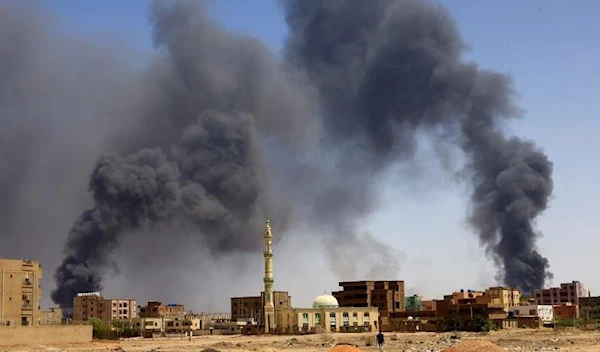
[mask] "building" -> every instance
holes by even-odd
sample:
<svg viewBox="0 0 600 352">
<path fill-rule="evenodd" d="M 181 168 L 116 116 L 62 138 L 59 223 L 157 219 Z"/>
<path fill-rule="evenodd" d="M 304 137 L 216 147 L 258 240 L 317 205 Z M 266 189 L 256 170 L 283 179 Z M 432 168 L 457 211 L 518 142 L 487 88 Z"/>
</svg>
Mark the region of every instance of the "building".
<svg viewBox="0 0 600 352">
<path fill-rule="evenodd" d="M 76 322 L 86 322 L 93 318 L 97 318 L 107 323 L 116 320 L 122 320 L 133 319 L 137 317 L 137 306 L 135 300 L 127 299 L 106 299 L 98 292 L 90 292 L 86 293 L 78 293 L 73 300 L 73 320 Z"/>
<path fill-rule="evenodd" d="M 459 330 L 465 330 L 476 331 L 481 327 L 477 325 L 482 321 L 490 320 L 498 327 L 503 327 L 503 322 L 507 317 L 507 313 L 502 304 L 494 303 L 481 303 L 480 297 L 461 299 L 456 303 L 451 299 L 451 295 L 447 295 L 446 299 L 436 301 L 436 316 L 438 329 L 442 331 Z"/>
<path fill-rule="evenodd" d="M 100 312 L 100 316 L 101 320 L 105 322 L 109 322 L 115 320 L 122 320 L 133 319 L 137 317 L 137 304 L 135 300 L 129 299 L 106 299 L 101 302 Z"/>
<path fill-rule="evenodd" d="M 312 308 L 296 308 L 284 309 L 277 313 L 277 332 L 291 334 L 298 333 L 345 332 L 376 332 L 378 329 L 378 309 L 375 307 L 340 307 L 336 297 L 329 295 L 322 295 L 315 298 Z"/>
<path fill-rule="evenodd" d="M 38 325 L 41 318 L 41 313 L 40 300 L 43 293 L 40 282 L 43 272 L 40 263 L 37 261 L 18 259 L 6 259 L 0 258 L 0 326 L 31 326 Z"/>
<path fill-rule="evenodd" d="M 254 320 L 259 324 L 264 324 L 265 318 L 264 320 L 265 293 L 262 291 L 260 296 L 235 297 L 231 297 L 231 320 L 235 322 L 240 321 Z M 280 310 L 284 309 L 288 309 L 292 307 L 291 298 L 288 292 L 284 291 L 273 291 L 273 298 L 275 307 L 275 313 Z"/>
<path fill-rule="evenodd" d="M 139 308 L 139 317 L 143 318 L 156 317 L 172 317 L 181 316 L 185 315 L 185 310 L 184 305 L 180 304 L 175 304 L 171 303 L 165 305 L 160 302 L 156 301 L 151 301 L 146 304 L 148 305 Z"/>
<path fill-rule="evenodd" d="M 579 306 L 579 299 L 586 296 L 586 291 L 582 283 L 578 281 L 573 281 L 570 283 L 561 283 L 560 287 L 556 287 L 545 289 L 540 289 L 534 290 L 534 298 L 536 304 L 555 305 L 565 303 L 571 303 Z"/>
<path fill-rule="evenodd" d="M 596 320 L 600 319 L 600 296 L 594 297 L 579 297 L 579 310 L 580 318 L 585 319 L 591 319 Z"/>
<path fill-rule="evenodd" d="M 521 294 L 520 290 L 511 288 L 503 287 L 491 287 L 486 289 L 483 295 L 476 297 L 476 302 L 482 304 L 486 304 L 491 307 L 492 306 L 496 307 L 501 306 L 504 312 L 508 313 L 511 307 L 519 304 L 521 300 Z"/>
<path fill-rule="evenodd" d="M 390 313 L 404 311 L 405 309 L 405 296 L 404 281 L 354 281 L 350 282 L 340 282 L 339 285 L 344 289 L 341 291 L 333 292 L 333 296 L 337 299 L 341 307 L 377 307 L 379 310 L 379 323 L 382 330 L 389 331 L 388 317 Z"/>
<path fill-rule="evenodd" d="M 554 310 L 552 305 L 537 305 L 519 305 L 510 307 L 509 312 L 509 317 L 538 317 L 544 323 L 549 323 L 553 322 L 554 318 Z"/>
<path fill-rule="evenodd" d="M 579 310 L 579 306 L 571 303 L 563 303 L 565 304 L 554 305 L 553 308 L 555 318 L 560 319 L 575 319 L 580 317 Z"/>
<path fill-rule="evenodd" d="M 462 299 L 476 298 L 484 295 L 485 292 L 472 290 L 471 289 L 467 290 L 462 289 L 459 291 L 454 292 L 450 295 L 448 295 L 444 296 L 444 300 L 450 300 L 452 304 L 458 304 L 458 301 Z"/>
<path fill-rule="evenodd" d="M 62 324 L 63 316 L 63 310 L 60 308 L 50 308 L 49 310 L 45 311 L 41 311 L 41 316 L 39 321 L 40 325 L 60 325 Z"/>
<path fill-rule="evenodd" d="M 436 311 L 436 301 L 434 300 L 422 300 L 421 303 L 421 310 L 424 311 Z"/>
</svg>

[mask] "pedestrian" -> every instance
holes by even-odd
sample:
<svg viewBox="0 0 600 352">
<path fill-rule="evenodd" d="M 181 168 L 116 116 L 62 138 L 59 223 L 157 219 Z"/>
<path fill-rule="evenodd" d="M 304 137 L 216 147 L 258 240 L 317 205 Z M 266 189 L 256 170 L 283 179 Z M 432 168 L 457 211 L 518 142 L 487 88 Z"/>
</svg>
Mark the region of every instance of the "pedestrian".
<svg viewBox="0 0 600 352">
<path fill-rule="evenodd" d="M 376 338 L 377 339 L 377 343 L 379 348 L 379 351 L 382 352 L 384 349 L 384 336 L 381 331 L 380 329 L 379 332 Z"/>
</svg>

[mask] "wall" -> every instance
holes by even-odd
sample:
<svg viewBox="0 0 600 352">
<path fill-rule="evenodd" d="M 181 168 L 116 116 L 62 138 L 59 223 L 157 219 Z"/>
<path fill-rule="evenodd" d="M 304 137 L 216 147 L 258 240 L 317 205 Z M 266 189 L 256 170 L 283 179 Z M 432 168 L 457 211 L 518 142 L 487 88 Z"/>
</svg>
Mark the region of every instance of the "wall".
<svg viewBox="0 0 600 352">
<path fill-rule="evenodd" d="M 40 285 L 40 281 L 43 272 L 40 264 L 36 261 L 16 259 L 0 259 L 0 326 L 13 325 L 11 326 L 30 325 L 38 325 L 41 314 L 41 310 L 39 302 L 43 292 Z"/>
<path fill-rule="evenodd" d="M 0 346 L 23 345 L 52 344 L 61 344 L 90 343 L 92 340 L 92 325 L 69 325 L 67 326 L 43 326 L 21 327 L 0 327 Z"/>
<path fill-rule="evenodd" d="M 515 306 L 510 308 L 510 311 L 515 312 L 516 317 L 528 316 L 532 316 L 539 317 L 542 321 L 549 322 L 553 320 L 554 314 L 553 316 L 554 310 L 551 305 L 524 305 L 522 306 Z"/>
</svg>

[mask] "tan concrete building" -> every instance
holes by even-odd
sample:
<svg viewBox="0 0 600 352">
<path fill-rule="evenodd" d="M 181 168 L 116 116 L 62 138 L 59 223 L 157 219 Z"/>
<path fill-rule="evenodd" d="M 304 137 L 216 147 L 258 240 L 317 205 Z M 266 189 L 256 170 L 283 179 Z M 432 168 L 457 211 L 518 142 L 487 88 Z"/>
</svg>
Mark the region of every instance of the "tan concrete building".
<svg viewBox="0 0 600 352">
<path fill-rule="evenodd" d="M 98 318 L 107 323 L 116 320 L 123 320 L 132 319 L 137 317 L 137 305 L 135 300 L 127 299 L 106 299 L 98 292 L 89 292 L 87 293 L 80 293 L 73 299 L 73 320 L 76 322 L 84 322 L 88 321 L 92 318 Z"/>
<path fill-rule="evenodd" d="M 137 304 L 135 300 L 129 299 L 106 299 L 101 302 L 100 312 L 102 321 L 109 322 L 115 320 L 122 320 L 133 319 L 137 317 Z"/>
<path fill-rule="evenodd" d="M 323 295 L 318 297 L 314 300 L 312 308 L 298 308 L 282 309 L 276 314 L 277 330 L 278 333 L 292 333 L 313 332 L 317 333 L 324 332 L 376 332 L 378 328 L 379 315 L 377 307 L 340 307 L 335 296 Z"/>
<path fill-rule="evenodd" d="M 491 287 L 486 289 L 484 295 L 476 297 L 476 304 L 485 304 L 490 307 L 499 307 L 508 313 L 511 307 L 519 304 L 521 298 L 521 294 L 520 290 L 504 287 Z"/>
<path fill-rule="evenodd" d="M 143 318 L 146 317 L 174 317 L 181 316 L 185 315 L 185 309 L 184 305 L 180 304 L 163 304 L 157 301 L 149 301 L 147 305 L 140 308 L 139 316 Z"/>
<path fill-rule="evenodd" d="M 4 259 L 0 258 L 0 326 L 35 326 L 39 325 L 41 314 L 40 300 L 43 293 L 40 282 L 43 272 L 40 263 L 37 261 L 18 259 Z"/>
<path fill-rule="evenodd" d="M 60 308 L 50 308 L 49 310 L 41 312 L 40 323 L 40 325 L 60 325 L 62 324 L 63 314 L 63 310 Z"/>
</svg>

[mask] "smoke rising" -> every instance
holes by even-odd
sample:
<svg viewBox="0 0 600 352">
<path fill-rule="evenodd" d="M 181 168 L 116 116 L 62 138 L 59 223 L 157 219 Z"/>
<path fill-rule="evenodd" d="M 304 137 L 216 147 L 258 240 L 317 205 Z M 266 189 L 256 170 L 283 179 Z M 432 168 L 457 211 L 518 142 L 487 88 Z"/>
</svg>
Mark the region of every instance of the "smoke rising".
<svg viewBox="0 0 600 352">
<path fill-rule="evenodd" d="M 264 218 L 271 217 L 279 235 L 306 228 L 322 238 L 333 270 L 341 280 L 361 274 L 396 278 L 402 256 L 358 229 L 358 224 L 378 208 L 378 185 L 395 164 L 411 161 L 417 148 L 416 138 L 423 134 L 440 145 L 452 145 L 467 157 L 465 169 L 473 189 L 468 219 L 507 284 L 529 291 L 542 286 L 550 275 L 548 262 L 536 249 L 535 219 L 546 208 L 552 189 L 552 163 L 533 143 L 503 134 L 502 124 L 521 113 L 512 103 L 513 90 L 506 76 L 481 69 L 461 59 L 466 46 L 450 14 L 442 7 L 418 0 L 377 0 L 367 7 L 356 1 L 281 0 L 290 32 L 281 60 L 257 39 L 226 31 L 211 21 L 197 1 L 153 1 L 148 12 L 156 51 L 141 72 L 115 60 L 105 60 L 101 74 L 76 75 L 45 90 L 24 84 L 20 97 L 39 94 L 37 106 L 11 99 L 21 78 L 45 72 L 44 52 L 35 50 L 21 55 L 37 62 L 16 71 L 11 67 L 21 64 L 17 35 L 0 36 L 0 73 L 11 72 L 11 81 L 0 80 L 0 121 L 6 126 L 15 116 L 30 122 L 19 127 L 35 138 L 0 139 L 23 154 L 8 168 L 9 158 L 1 158 L 0 189 L 18 193 L 18 184 L 30 171 L 39 141 L 51 135 L 61 116 L 48 109 L 58 100 L 68 116 L 66 125 L 75 132 L 66 134 L 66 141 L 90 146 L 78 158 L 85 161 L 76 175 L 92 170 L 88 185 L 93 203 L 77 202 L 72 207 L 83 211 L 69 231 L 63 261 L 55 273 L 57 288 L 51 298 L 63 307 L 71 306 L 73 296 L 82 291 L 101 290 L 103 279 L 114 265 L 113 253 L 132 234 L 147 233 L 147 242 L 160 242 L 175 233 L 214 255 L 259 251 Z M 38 11 L 9 9 L 2 13 L 15 21 L 0 21 L 0 33 L 20 33 L 24 15 Z M 32 39 L 44 43 L 45 36 L 53 35 L 41 13 L 26 29 Z M 69 173 L 63 163 L 71 154 L 59 149 L 48 158 L 59 178 Z M 62 45 L 61 52 L 83 66 L 71 45 Z M 346 262 L 359 249 L 363 250 L 360 263 Z M 3 198 L 1 206 L 15 211 L 11 197 Z M 71 68 L 55 64 L 55 72 L 74 72 Z M 104 127 L 97 133 L 89 126 L 99 123 Z M 72 95 L 83 98 L 69 104 Z M 439 159 L 447 158 L 442 147 Z"/>
</svg>

